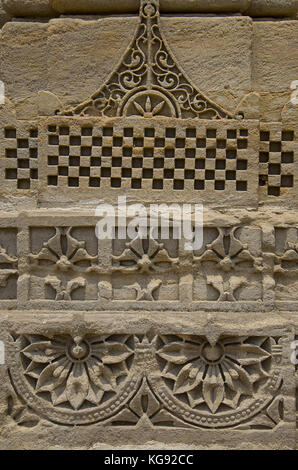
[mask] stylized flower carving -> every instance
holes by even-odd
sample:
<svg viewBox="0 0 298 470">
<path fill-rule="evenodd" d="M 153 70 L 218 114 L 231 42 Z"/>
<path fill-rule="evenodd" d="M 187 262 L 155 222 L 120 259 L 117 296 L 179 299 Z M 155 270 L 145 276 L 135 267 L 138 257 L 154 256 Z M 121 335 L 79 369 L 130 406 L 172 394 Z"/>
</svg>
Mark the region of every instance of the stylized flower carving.
<svg viewBox="0 0 298 470">
<path fill-rule="evenodd" d="M 44 243 L 42 248 L 37 255 L 33 254 L 30 255 L 30 260 L 36 263 L 40 261 L 45 261 L 56 265 L 57 269 L 64 272 L 71 270 L 80 270 L 80 263 L 87 263 L 90 270 L 90 263 L 91 263 L 97 260 L 97 256 L 91 256 L 85 248 L 85 242 L 77 240 L 71 236 L 71 228 L 64 229 L 62 228 L 56 228 L 56 234 L 46 242 Z M 86 270 L 85 266 L 82 270 Z"/>
<path fill-rule="evenodd" d="M 279 255 L 275 255 L 275 263 L 274 270 L 275 274 L 281 274 L 286 275 L 290 277 L 296 277 L 298 270 L 297 266 L 298 260 L 298 243 L 288 242 L 285 249 L 284 253 Z"/>
<path fill-rule="evenodd" d="M 17 263 L 17 258 L 13 256 L 8 255 L 7 251 L 0 245 L 0 265 L 3 264 L 10 264 L 13 266 L 15 266 Z"/>
<path fill-rule="evenodd" d="M 119 263 L 121 265 L 116 270 L 133 271 L 133 272 L 138 271 L 141 273 L 158 272 L 162 272 L 173 266 L 178 264 L 178 259 L 170 257 L 167 251 L 162 243 L 159 243 L 151 237 L 149 238 L 147 247 L 144 246 L 144 241 L 138 236 L 133 240 L 126 244 L 126 248 L 120 256 L 113 256 L 113 260 Z"/>
<path fill-rule="evenodd" d="M 207 249 L 201 256 L 195 257 L 195 262 L 199 264 L 209 261 L 214 262 L 225 272 L 229 272 L 233 270 L 237 270 L 241 265 L 241 263 L 251 262 L 253 264 L 257 271 L 259 271 L 260 258 L 254 257 L 250 252 L 247 245 L 243 243 L 235 237 L 235 233 L 237 226 L 228 233 L 224 230 L 219 228 L 219 236 L 211 243 L 206 246 Z"/>
<path fill-rule="evenodd" d="M 150 117 L 154 117 L 156 115 L 161 111 L 165 104 L 165 102 L 164 101 L 160 101 L 157 105 L 153 106 L 152 103 L 150 96 L 148 96 L 145 102 L 144 107 L 136 101 L 134 101 L 134 105 L 136 109 L 140 115 L 146 118 Z"/>
<path fill-rule="evenodd" d="M 131 285 L 127 286 L 127 288 L 130 288 L 135 290 L 136 294 L 136 300 L 139 301 L 154 301 L 153 293 L 158 289 L 159 289 L 163 282 L 159 279 L 154 279 L 150 281 L 146 287 L 141 287 L 141 285 L 137 282 Z"/>
<path fill-rule="evenodd" d="M 116 393 L 120 383 L 128 374 L 127 360 L 133 353 L 130 343 L 130 335 L 123 335 L 120 339 L 119 334 L 117 337 L 109 336 L 105 337 L 101 336 L 57 336 L 51 339 L 46 337 L 34 336 L 27 337 L 29 344 L 22 349 L 22 356 L 29 362 L 24 373 L 34 382 L 33 386 L 35 393 L 42 397 L 43 393 L 48 393 L 54 406 L 69 403 L 74 410 L 80 409 L 83 404 L 96 405 L 100 404 L 105 393 Z"/>
<path fill-rule="evenodd" d="M 45 279 L 45 284 L 51 286 L 56 292 L 56 296 L 55 300 L 57 301 L 61 300 L 70 301 L 72 300 L 72 292 L 78 289 L 86 286 L 86 280 L 79 277 L 71 280 L 64 285 L 62 281 L 55 276 L 47 276 Z"/>
<path fill-rule="evenodd" d="M 16 268 L 18 263 L 18 259 L 16 257 L 8 255 L 7 251 L 0 244 L 0 287 L 6 287 L 7 283 L 8 280 L 10 276 L 17 274 L 17 269 L 13 269 Z"/>
<path fill-rule="evenodd" d="M 247 279 L 243 276 L 230 276 L 229 280 L 224 280 L 222 276 L 217 274 L 212 275 L 206 275 L 207 280 L 207 284 L 212 286 L 219 294 L 218 301 L 236 301 L 235 293 L 240 287 L 248 285 Z"/>
<path fill-rule="evenodd" d="M 268 360 L 270 354 L 266 349 L 265 338 L 246 338 L 224 337 L 215 341 L 209 341 L 204 337 L 177 337 L 177 342 L 165 336 L 161 338 L 165 344 L 159 349 L 158 355 L 167 362 L 162 371 L 162 375 L 165 379 L 169 379 L 173 384 L 172 393 L 178 397 L 185 396 L 192 408 L 196 408 L 200 405 L 206 405 L 214 415 L 222 405 L 234 409 L 238 406 L 241 396 L 254 396 L 254 387 L 269 375 L 262 366 L 264 361 Z"/>
</svg>

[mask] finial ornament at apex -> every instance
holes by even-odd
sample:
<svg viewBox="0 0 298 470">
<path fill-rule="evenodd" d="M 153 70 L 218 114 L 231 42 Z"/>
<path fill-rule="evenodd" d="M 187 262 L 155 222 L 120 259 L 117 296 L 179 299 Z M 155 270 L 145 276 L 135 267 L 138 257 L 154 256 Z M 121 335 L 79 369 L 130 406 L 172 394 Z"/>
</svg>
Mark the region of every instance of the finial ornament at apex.
<svg viewBox="0 0 298 470">
<path fill-rule="evenodd" d="M 178 118 L 198 118 L 211 119 L 232 118 L 232 115 L 206 97 L 194 86 L 180 67 L 170 51 L 168 45 L 161 32 L 159 20 L 159 0 L 140 0 L 140 21 L 133 39 L 116 69 L 105 83 L 86 101 L 73 108 L 61 111 L 60 115 L 71 115 L 111 117 L 120 116 L 140 116 L 144 117 L 163 116 Z"/>
</svg>

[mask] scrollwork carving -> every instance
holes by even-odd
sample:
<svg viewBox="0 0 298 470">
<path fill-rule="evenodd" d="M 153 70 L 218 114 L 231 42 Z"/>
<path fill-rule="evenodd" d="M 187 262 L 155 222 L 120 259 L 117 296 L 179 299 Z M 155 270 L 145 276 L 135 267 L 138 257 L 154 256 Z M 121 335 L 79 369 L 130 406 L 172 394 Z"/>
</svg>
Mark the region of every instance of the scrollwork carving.
<svg viewBox="0 0 298 470">
<path fill-rule="evenodd" d="M 233 117 L 229 113 L 205 97 L 190 81 L 186 75 L 177 64 L 161 32 L 159 21 L 159 0 L 140 0 L 140 22 L 133 39 L 118 67 L 112 74 L 105 84 L 85 102 L 73 108 L 61 111 L 60 115 L 103 116 L 111 117 L 116 116 L 135 115 L 145 117 L 150 117 L 160 115 L 181 118 L 190 118 L 197 117 L 207 119 L 216 119 Z"/>
</svg>

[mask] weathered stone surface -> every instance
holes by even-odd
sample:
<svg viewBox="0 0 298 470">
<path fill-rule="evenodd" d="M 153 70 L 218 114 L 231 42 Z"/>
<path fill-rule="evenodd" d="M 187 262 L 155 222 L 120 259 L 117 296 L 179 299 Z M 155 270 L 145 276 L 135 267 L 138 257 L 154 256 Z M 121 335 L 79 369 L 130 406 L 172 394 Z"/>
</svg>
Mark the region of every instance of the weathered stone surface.
<svg viewBox="0 0 298 470">
<path fill-rule="evenodd" d="M 282 112 L 284 107 L 289 101 L 291 94 L 290 90 L 286 90 L 282 92 L 260 92 L 260 116 L 262 121 L 267 122 L 275 122 L 273 121 L 279 122 L 282 118 Z M 295 123 L 295 117 L 289 120 Z"/>
<path fill-rule="evenodd" d="M 38 94 L 38 109 L 39 115 L 44 116 L 50 116 L 56 113 L 62 107 L 62 103 L 61 102 L 54 94 L 47 91 L 39 91 Z"/>
<path fill-rule="evenodd" d="M 295 80 L 298 75 L 296 53 L 297 21 L 292 21 L 279 23 L 267 22 L 257 22 L 253 24 L 249 18 L 193 18 L 191 22 L 183 18 L 167 18 L 163 17 L 161 21 L 164 33 L 171 49 L 196 86 L 232 113 L 237 108 L 241 100 L 250 92 L 261 93 L 261 118 L 267 121 L 279 120 L 283 106 L 289 101 L 291 81 Z M 111 69 L 118 63 L 132 36 L 131 32 L 136 26 L 137 18 L 105 18 L 95 21 L 87 21 L 72 19 L 60 19 L 51 21 L 49 25 L 38 23 L 8 23 L 3 29 L 1 39 L 1 67 L 8 97 L 16 101 L 21 109 L 26 98 L 30 111 L 28 118 L 34 117 L 30 109 L 36 109 L 37 99 L 31 95 L 40 90 L 51 91 L 66 105 L 74 104 L 88 98 L 109 75 Z M 190 38 L 194 46 L 186 56 L 184 52 L 187 45 L 186 37 Z M 277 64 L 275 53 L 280 48 L 280 59 Z M 89 61 L 85 63 L 81 59 L 82 55 L 89 57 Z M 98 56 L 97 51 L 102 44 L 102 53 Z M 10 54 L 10 47 L 15 49 L 15 54 Z M 22 50 L 28 50 L 29 61 L 26 54 Z M 271 39 L 271 31 L 276 32 Z M 30 94 L 32 97 L 29 107 Z M 73 59 L 69 60 L 71 54 Z"/>
<path fill-rule="evenodd" d="M 3 31 L 1 41 L 2 60 L 1 64 L 3 80 L 7 83 L 7 97 L 16 100 L 26 98 L 40 90 L 51 91 L 66 105 L 74 104 L 88 98 L 109 75 L 120 59 L 132 37 L 132 33 L 137 25 L 137 18 L 106 18 L 95 21 L 86 21 L 74 19 L 63 19 L 52 20 L 49 25 L 37 23 L 9 23 Z M 252 26 L 250 18 L 227 18 L 223 19 L 209 18 L 194 18 L 191 23 L 183 18 L 162 18 L 162 26 L 166 37 L 172 50 L 194 83 L 203 91 L 218 92 L 221 105 L 233 111 L 242 97 L 251 90 L 251 59 L 250 46 L 252 38 Z M 186 37 L 190 38 L 195 47 L 185 56 Z M 17 53 L 28 49 L 29 61 L 26 54 Z M 13 55 L 9 53 L 11 46 L 17 52 Z M 81 60 L 82 56 L 89 57 L 87 63 Z M 241 63 L 236 72 L 235 63 Z M 221 41 L 224 36 L 227 41 Z M 31 57 L 34 62 L 31 67 Z M 97 52 L 100 47 L 101 55 Z M 231 95 L 224 96 L 230 91 Z M 16 44 L 16 33 L 18 40 Z"/>
<path fill-rule="evenodd" d="M 205 449 L 216 448 L 265 449 L 293 449 L 295 430 L 295 405 L 292 397 L 295 387 L 293 378 L 294 366 L 288 359 L 290 344 L 294 337 L 293 327 L 289 329 L 286 318 L 244 314 L 231 322 L 223 315 L 212 316 L 211 324 L 209 314 L 201 314 L 195 325 L 193 315 L 180 314 L 179 326 L 169 317 L 156 313 L 150 322 L 145 314 L 125 316 L 116 327 L 111 314 L 101 315 L 101 333 L 96 330 L 97 317 L 92 314 L 63 315 L 56 319 L 48 313 L 46 325 L 34 313 L 8 315 L 4 312 L 2 324 L 1 339 L 5 342 L 7 361 L 10 366 L 10 381 L 2 365 L 2 381 L 2 426 L 6 431 L 1 443 L 1 448 L 58 448 L 63 440 L 63 448 L 93 448 L 111 444 L 120 447 L 128 443 L 132 446 L 146 446 L 155 440 L 155 448 L 169 446 L 169 432 L 172 447 L 192 444 L 192 448 Z M 177 374 L 187 368 L 192 370 L 196 349 L 204 371 L 214 355 L 226 350 L 237 361 L 231 363 L 223 357 L 218 362 L 234 381 L 241 400 L 240 412 L 229 410 L 226 385 L 222 384 L 223 389 L 215 403 L 212 393 L 208 391 L 208 374 L 203 378 L 205 393 L 200 411 L 191 408 L 188 401 L 195 400 L 198 385 L 190 380 L 186 401 L 182 399 Z M 78 353 L 83 355 L 86 347 L 99 351 L 102 334 L 106 334 L 102 356 L 107 385 L 110 371 L 109 353 L 113 351 L 113 365 L 122 366 L 122 380 L 120 384 L 110 383 L 110 400 L 104 401 L 105 392 L 100 392 L 101 382 L 93 373 L 94 366 L 92 357 L 83 359 L 89 374 L 84 379 L 76 362 Z M 58 346 L 60 359 L 70 371 L 68 382 L 58 375 L 49 363 L 51 356 L 45 354 L 45 347 L 50 348 L 53 355 Z M 235 380 L 239 370 L 238 362 L 247 355 L 250 350 L 249 357 L 258 367 L 256 373 L 251 373 L 251 366 L 242 365 L 242 380 L 246 380 L 246 388 Z M 97 384 L 92 406 L 86 397 L 94 380 Z M 60 393 L 66 390 L 67 394 L 58 398 L 52 387 L 59 379 Z M 150 407 L 143 411 L 141 396 L 148 396 Z M 81 387 L 72 386 L 74 374 L 80 379 Z M 172 365 L 171 379 L 165 380 L 166 369 Z M 214 365 L 214 378 L 220 375 L 219 365 Z M 82 339 L 73 336 L 79 326 Z M 182 354 L 178 366 L 175 348 Z M 60 334 L 59 343 L 55 343 L 57 328 Z M 69 427 L 79 421 L 86 425 Z M 27 371 L 22 366 L 22 361 L 29 364 Z M 173 392 L 169 383 L 177 384 Z M 139 340 L 148 331 L 148 338 Z M 42 360 L 37 372 L 35 365 Z M 266 379 L 261 377 L 265 367 Z M 44 399 L 46 389 L 51 390 Z M 113 439 L 117 431 L 117 444 Z M 17 413 L 22 403 L 22 413 Z M 253 383 L 253 390 L 246 394 Z"/>
<path fill-rule="evenodd" d="M 275 22 L 267 21 L 259 21 L 253 23 L 253 35 L 252 52 L 253 56 L 252 71 L 252 75 L 253 87 L 255 91 L 269 93 L 291 91 L 291 82 L 297 80 L 298 72 L 298 21 L 292 21 Z"/>
<path fill-rule="evenodd" d="M 83 0 L 50 0 L 53 7 L 58 11 L 62 13 L 102 13 L 118 11 L 119 12 L 138 12 L 139 4 L 138 0 Z M 245 11 L 249 5 L 249 0 L 222 0 L 218 1 L 210 0 L 160 0 L 160 5 L 161 11 L 168 12 L 238 12 Z"/>
<path fill-rule="evenodd" d="M 158 0 L 141 0 L 140 16 L 124 16 L 122 6 L 135 9 L 136 2 L 117 2 L 119 16 L 96 17 L 86 1 L 80 17 L 45 19 L 17 19 L 4 25 L 0 34 L 1 67 L 0 150 L 0 449 L 293 449 L 297 446 L 298 244 L 297 206 L 298 107 L 296 55 L 297 20 L 255 21 L 245 15 L 159 16 Z M 264 14 L 260 7 L 266 3 L 271 15 L 289 14 L 292 2 L 161 2 L 162 9 L 217 7 L 253 8 L 251 15 Z M 161 217 L 140 233 L 132 227 L 143 225 L 150 211 Z M 107 215 L 114 220 L 115 235 L 100 237 L 100 228 L 106 233 Z M 200 208 L 194 204 L 203 205 L 203 221 L 196 219 Z M 107 7 L 107 2 L 92 2 L 94 7 Z M 196 234 L 193 246 L 186 229 Z M 169 234 L 160 229 L 168 219 Z M 182 233 L 176 229 L 183 216 Z M 128 212 L 122 213 L 125 195 Z"/>
<path fill-rule="evenodd" d="M 247 118 L 248 119 L 260 119 L 261 115 L 260 102 L 260 95 L 257 93 L 249 93 L 242 99 L 238 105 L 237 111 Z"/>
<path fill-rule="evenodd" d="M 283 109 L 281 114 L 282 120 L 282 121 L 286 123 L 289 122 L 297 122 L 298 120 L 298 109 L 297 105 L 293 104 L 290 99 L 290 101 L 287 102 Z"/>
<path fill-rule="evenodd" d="M 23 99 L 36 94 L 39 90 L 48 88 L 47 67 L 47 24 L 34 22 L 10 22 L 5 24 L 1 31 L 1 47 L 0 51 L 1 63 L 1 78 L 5 85 L 7 98 L 14 100 Z"/>
<path fill-rule="evenodd" d="M 55 12 L 70 14 L 110 13 L 114 12 L 129 13 L 138 11 L 139 5 L 138 0 L 33 0 L 3 0 L 3 6 L 9 13 L 15 16 L 50 16 L 55 14 Z M 228 12 L 241 12 L 253 16 L 274 16 L 278 17 L 291 16 L 295 16 L 298 9 L 298 0 L 220 0 L 216 1 L 212 0 L 160 0 L 160 7 L 162 12 L 189 12 L 193 13 L 200 12 L 211 12 L 215 13 Z"/>
<path fill-rule="evenodd" d="M 216 1 L 212 0 L 160 0 L 161 11 L 170 12 L 241 12 L 253 16 L 275 16 L 279 17 L 288 16 L 295 16 L 298 8 L 298 4 L 297 0 L 226 0 L 220 0 Z M 52 6 L 58 11 L 62 13 L 98 13 L 118 11 L 119 12 L 132 12 L 137 11 L 139 5 L 137 0 L 51 0 Z"/>
<path fill-rule="evenodd" d="M 50 0 L 2 0 L 3 7 L 7 12 L 13 16 L 28 17 L 47 17 L 55 15 L 55 13 L 50 4 Z"/>
<path fill-rule="evenodd" d="M 252 65 L 251 47 L 252 35 L 252 21 L 248 18 L 237 17 L 233 18 L 193 18 L 190 24 L 189 18 L 173 18 L 161 17 L 161 24 L 166 38 L 173 52 L 185 70 L 199 88 L 205 91 L 222 91 L 231 89 L 234 93 L 238 90 L 250 91 L 252 86 L 250 73 Z M 185 54 L 185 49 L 191 40 L 192 48 L 187 48 L 189 53 Z"/>
<path fill-rule="evenodd" d="M 246 14 L 259 17 L 265 16 L 270 17 L 270 16 L 274 17 L 291 16 L 295 17 L 298 9 L 298 1 L 296 0 L 251 0 L 249 9 L 246 12 Z"/>
<path fill-rule="evenodd" d="M 0 27 L 1 27 L 7 22 L 11 19 L 11 17 L 3 8 L 1 2 L 0 3 Z"/>
<path fill-rule="evenodd" d="M 57 19 L 50 22 L 47 32 L 47 72 L 47 85 L 44 89 L 55 93 L 65 105 L 75 104 L 86 100 L 90 94 L 94 93 L 100 84 L 106 80 L 121 58 L 130 41 L 137 24 L 137 18 L 125 18 L 125 22 L 120 18 L 103 19 L 96 21 L 87 21 L 72 19 Z M 82 61 L 83 56 L 87 57 L 88 61 Z M 57 61 L 60 66 L 57 68 Z"/>
</svg>

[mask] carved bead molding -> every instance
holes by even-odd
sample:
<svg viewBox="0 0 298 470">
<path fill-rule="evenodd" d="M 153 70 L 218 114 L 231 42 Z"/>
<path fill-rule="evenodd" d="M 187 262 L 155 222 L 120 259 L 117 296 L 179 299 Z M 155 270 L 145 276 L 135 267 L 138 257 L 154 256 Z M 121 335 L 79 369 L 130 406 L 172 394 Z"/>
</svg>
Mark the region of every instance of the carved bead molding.
<svg viewBox="0 0 298 470">
<path fill-rule="evenodd" d="M 240 13 L 252 16 L 274 16 L 278 17 L 293 16 L 297 13 L 298 5 L 297 0 L 255 0 L 181 0 L 160 0 L 161 8 L 161 12 L 182 13 Z M 122 13 L 132 13 L 137 11 L 139 6 L 139 0 L 2 0 L 3 6 L 7 11 L 15 16 L 22 16 L 26 17 L 35 16 L 50 16 L 61 13 L 66 14 L 111 13 L 115 12 Z"/>
<path fill-rule="evenodd" d="M 29 419 L 35 426 L 41 418 L 58 424 L 81 425 L 97 423 L 103 426 L 134 426 L 141 422 L 149 426 L 182 427 L 256 429 L 272 429 L 284 419 L 283 377 L 286 366 L 284 348 L 289 340 L 287 336 L 171 335 L 99 334 L 89 332 L 81 325 L 77 324 L 77 331 L 48 334 L 17 334 L 12 332 L 7 343 L 7 363 L 11 386 L 8 412 L 13 419 L 15 403 L 22 404 L 23 415 L 14 420 L 21 426 Z"/>
</svg>

